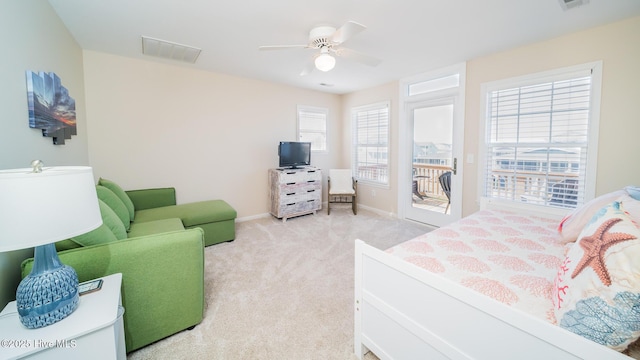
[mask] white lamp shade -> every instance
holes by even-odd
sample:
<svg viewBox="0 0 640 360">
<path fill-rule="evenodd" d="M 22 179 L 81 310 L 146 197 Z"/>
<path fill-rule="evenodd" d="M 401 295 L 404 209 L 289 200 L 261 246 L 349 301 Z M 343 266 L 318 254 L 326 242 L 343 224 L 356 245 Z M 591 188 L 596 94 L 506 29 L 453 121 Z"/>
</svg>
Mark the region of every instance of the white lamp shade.
<svg viewBox="0 0 640 360">
<path fill-rule="evenodd" d="M 325 53 L 323 53 L 317 57 L 316 58 L 314 62 L 317 69 L 325 72 L 329 71 L 334 68 L 336 61 L 334 57 L 329 54 Z"/>
<path fill-rule="evenodd" d="M 44 168 L 41 173 L 34 173 L 31 168 L 7 170 L 0 170 L 0 252 L 22 249 L 48 244 L 83 234 L 99 227 L 102 223 L 94 181 L 91 167 L 64 166 Z"/>
</svg>

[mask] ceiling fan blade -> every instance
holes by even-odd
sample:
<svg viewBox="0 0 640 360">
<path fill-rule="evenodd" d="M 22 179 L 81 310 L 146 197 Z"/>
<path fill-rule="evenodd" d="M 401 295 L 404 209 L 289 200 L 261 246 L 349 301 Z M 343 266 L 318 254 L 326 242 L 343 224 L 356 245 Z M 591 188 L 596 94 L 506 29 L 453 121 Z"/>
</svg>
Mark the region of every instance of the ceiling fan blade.
<svg viewBox="0 0 640 360">
<path fill-rule="evenodd" d="M 296 48 L 306 48 L 309 46 L 307 45 L 275 45 L 271 46 L 259 46 L 259 50 L 282 50 Z"/>
<path fill-rule="evenodd" d="M 315 57 L 312 57 L 307 63 L 303 69 L 300 73 L 300 76 L 305 76 L 312 72 L 315 68 L 315 62 L 314 64 Z"/>
<path fill-rule="evenodd" d="M 335 54 L 338 56 L 355 61 L 371 66 L 376 66 L 380 64 L 382 60 L 366 54 L 361 53 L 351 49 L 345 48 L 339 48 L 334 50 Z"/>
<path fill-rule="evenodd" d="M 345 23 L 345 24 L 335 31 L 331 38 L 331 41 L 336 44 L 340 44 L 348 40 L 348 39 L 366 29 L 366 27 L 360 24 L 353 21 L 349 21 Z"/>
</svg>

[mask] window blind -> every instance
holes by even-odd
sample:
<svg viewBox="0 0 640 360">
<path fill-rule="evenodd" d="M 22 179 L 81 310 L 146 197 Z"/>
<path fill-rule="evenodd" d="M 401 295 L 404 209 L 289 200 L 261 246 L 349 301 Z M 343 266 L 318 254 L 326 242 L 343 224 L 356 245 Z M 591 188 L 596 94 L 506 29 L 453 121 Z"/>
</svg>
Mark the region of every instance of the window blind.
<svg viewBox="0 0 640 360">
<path fill-rule="evenodd" d="M 573 208 L 584 203 L 588 145 L 591 85 L 591 74 L 574 75 L 571 78 L 491 91 L 487 95 L 488 106 L 487 123 L 485 196 L 526 203 L 567 208 Z"/>
<path fill-rule="evenodd" d="M 327 125 L 327 109 L 303 107 L 298 107 L 298 129 L 299 141 L 306 142 L 311 142 L 311 150 L 316 151 L 326 151 L 327 149 L 326 133 Z"/>
<path fill-rule="evenodd" d="M 385 103 L 357 108 L 354 109 L 352 114 L 354 127 L 354 146 L 353 150 L 354 158 L 354 173 L 359 180 L 369 181 L 384 184 L 388 184 L 389 123 L 389 105 Z"/>
</svg>

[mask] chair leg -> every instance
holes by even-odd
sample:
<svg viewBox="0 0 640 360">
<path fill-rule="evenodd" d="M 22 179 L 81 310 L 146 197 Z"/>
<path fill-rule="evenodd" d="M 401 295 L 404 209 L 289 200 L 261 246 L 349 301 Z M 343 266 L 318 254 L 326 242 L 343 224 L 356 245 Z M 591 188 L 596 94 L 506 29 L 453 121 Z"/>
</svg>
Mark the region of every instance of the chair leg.
<svg viewBox="0 0 640 360">
<path fill-rule="evenodd" d="M 357 215 L 357 206 L 356 197 L 354 197 L 356 196 L 352 197 L 352 208 L 354 215 Z"/>
<path fill-rule="evenodd" d="M 330 215 L 330 205 L 331 201 L 330 200 L 330 196 L 328 197 L 327 208 L 327 214 Z"/>
<path fill-rule="evenodd" d="M 447 214 L 450 206 L 450 201 L 447 205 L 446 209 L 445 210 L 445 214 Z"/>
</svg>

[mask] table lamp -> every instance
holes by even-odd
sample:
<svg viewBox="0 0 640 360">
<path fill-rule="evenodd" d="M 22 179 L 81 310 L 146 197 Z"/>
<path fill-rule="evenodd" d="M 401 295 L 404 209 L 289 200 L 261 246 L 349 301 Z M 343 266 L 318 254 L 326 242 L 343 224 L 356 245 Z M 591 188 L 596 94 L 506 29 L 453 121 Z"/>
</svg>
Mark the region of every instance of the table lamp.
<svg viewBox="0 0 640 360">
<path fill-rule="evenodd" d="M 91 167 L 67 166 L 43 168 L 41 162 L 37 160 L 32 163 L 32 168 L 5 170 L 0 170 L 0 252 L 35 247 L 33 268 L 30 274 L 21 281 L 16 293 L 16 304 L 20 320 L 25 327 L 33 329 L 50 325 L 63 319 L 72 313 L 78 306 L 78 278 L 74 269 L 61 263 L 56 252 L 55 242 L 83 234 L 99 227 L 102 223 L 92 171 Z"/>
</svg>

